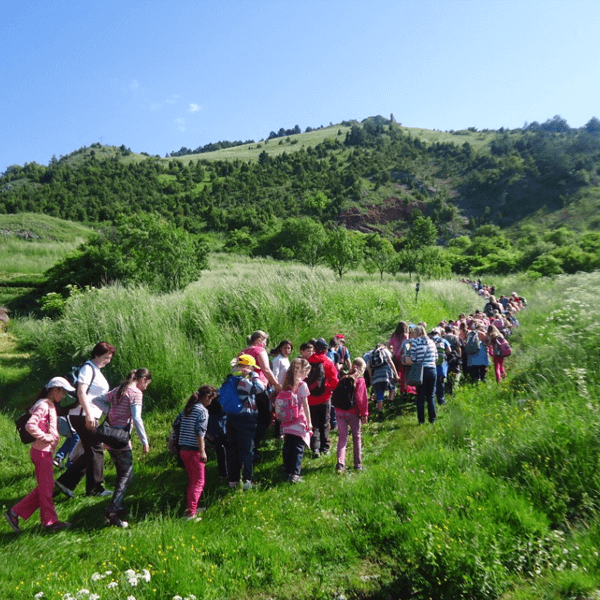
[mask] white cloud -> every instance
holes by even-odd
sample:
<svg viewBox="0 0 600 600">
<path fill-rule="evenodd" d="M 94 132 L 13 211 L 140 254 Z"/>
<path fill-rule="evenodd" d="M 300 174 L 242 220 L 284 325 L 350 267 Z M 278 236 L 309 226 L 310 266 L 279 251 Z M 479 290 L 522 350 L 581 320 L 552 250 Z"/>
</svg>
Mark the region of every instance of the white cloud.
<svg viewBox="0 0 600 600">
<path fill-rule="evenodd" d="M 191 103 L 189 108 L 189 112 L 192 113 L 199 112 L 201 109 L 200 105 L 193 103 Z"/>
<path fill-rule="evenodd" d="M 176 104 L 179 99 L 179 95 L 175 94 L 174 94 L 167 98 L 166 103 L 169 104 Z"/>
<path fill-rule="evenodd" d="M 135 79 L 134 78 L 128 86 L 131 91 L 135 91 L 135 90 L 139 89 L 139 84 L 137 80 Z"/>
</svg>

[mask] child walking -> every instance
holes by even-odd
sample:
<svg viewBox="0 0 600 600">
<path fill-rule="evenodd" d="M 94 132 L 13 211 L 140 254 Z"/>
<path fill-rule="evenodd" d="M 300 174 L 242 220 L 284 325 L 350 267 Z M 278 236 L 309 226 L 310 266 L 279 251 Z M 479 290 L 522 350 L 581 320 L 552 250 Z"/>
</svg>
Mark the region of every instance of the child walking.
<svg viewBox="0 0 600 600">
<path fill-rule="evenodd" d="M 284 471 L 287 480 L 292 483 L 297 483 L 301 481 L 301 469 L 305 446 L 310 447 L 310 439 L 312 428 L 308 399 L 310 392 L 304 380 L 310 372 L 311 367 L 308 361 L 302 358 L 296 358 L 291 363 L 282 385 L 282 390 L 278 395 L 275 402 L 276 413 L 281 422 L 281 426 L 284 436 L 283 455 Z"/>
<path fill-rule="evenodd" d="M 207 459 L 204 440 L 208 423 L 208 414 L 207 407 L 217 395 L 216 389 L 207 385 L 203 385 L 189 398 L 183 410 L 176 418 L 173 424 L 173 428 L 180 424 L 178 441 L 180 445 L 180 455 L 186 469 L 189 478 L 185 516 L 185 520 L 196 520 L 198 510 L 198 503 L 205 485 L 205 466 Z"/>
<path fill-rule="evenodd" d="M 39 508 L 42 525 L 49 531 L 58 531 L 70 527 L 69 523 L 59 521 L 55 509 L 52 498 L 54 485 L 53 462 L 53 453 L 59 441 L 56 406 L 62 399 L 67 392 L 75 392 L 75 388 L 65 379 L 61 377 L 55 377 L 48 382 L 38 395 L 36 403 L 30 410 L 31 415 L 25 427 L 34 439 L 30 453 L 31 459 L 34 465 L 37 487 L 11 509 L 4 513 L 5 518 L 15 532 L 20 532 L 18 517 L 26 520 Z"/>
<path fill-rule="evenodd" d="M 337 464 L 335 469 L 342 474 L 346 470 L 345 464 L 348 435 L 348 427 L 351 431 L 353 442 L 354 466 L 355 470 L 362 470 L 362 452 L 361 423 L 367 423 L 368 417 L 368 397 L 366 385 L 363 375 L 366 367 L 365 360 L 356 357 L 348 374 L 340 380 L 339 386 L 342 386 L 345 379 L 350 378 L 354 379 L 354 403 L 352 407 L 347 409 L 335 408 L 338 424 Z"/>
</svg>

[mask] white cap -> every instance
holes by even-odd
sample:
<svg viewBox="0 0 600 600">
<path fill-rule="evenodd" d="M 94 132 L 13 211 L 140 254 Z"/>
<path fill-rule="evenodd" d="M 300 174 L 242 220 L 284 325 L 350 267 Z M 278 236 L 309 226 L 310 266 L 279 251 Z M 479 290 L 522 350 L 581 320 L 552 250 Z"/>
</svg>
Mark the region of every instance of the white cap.
<svg viewBox="0 0 600 600">
<path fill-rule="evenodd" d="M 63 377 L 54 377 L 45 385 L 46 389 L 56 388 L 60 388 L 64 389 L 69 392 L 74 392 L 75 388 Z"/>
</svg>

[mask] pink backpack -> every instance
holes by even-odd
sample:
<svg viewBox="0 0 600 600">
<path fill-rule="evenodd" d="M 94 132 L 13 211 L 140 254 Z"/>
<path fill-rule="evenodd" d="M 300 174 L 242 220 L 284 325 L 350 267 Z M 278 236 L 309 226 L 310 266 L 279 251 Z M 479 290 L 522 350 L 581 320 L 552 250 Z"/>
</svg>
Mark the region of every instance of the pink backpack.
<svg viewBox="0 0 600 600">
<path fill-rule="evenodd" d="M 275 402 L 275 413 L 277 418 L 283 425 L 295 422 L 300 418 L 299 404 L 297 396 L 292 390 L 283 390 L 277 394 Z"/>
</svg>

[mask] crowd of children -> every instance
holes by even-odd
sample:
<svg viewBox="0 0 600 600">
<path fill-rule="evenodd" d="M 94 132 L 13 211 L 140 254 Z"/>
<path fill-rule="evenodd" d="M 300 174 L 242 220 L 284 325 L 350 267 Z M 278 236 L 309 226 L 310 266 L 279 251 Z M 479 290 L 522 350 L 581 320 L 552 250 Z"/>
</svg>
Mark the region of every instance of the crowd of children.
<svg viewBox="0 0 600 600">
<path fill-rule="evenodd" d="M 271 353 L 272 361 L 267 353 L 268 335 L 259 330 L 250 335 L 246 346 L 231 363 L 231 372 L 219 390 L 205 384 L 192 394 L 173 422 L 168 446 L 185 468 L 189 479 L 186 500 L 185 519 L 194 520 L 201 509 L 199 503 L 205 484 L 206 440 L 214 447 L 220 478 L 227 480 L 230 488 L 252 489 L 254 464 L 260 461 L 258 449 L 269 426 L 274 423 L 275 438 L 282 438 L 283 471 L 288 482 L 299 484 L 304 453 L 309 449 L 315 460 L 331 451 L 330 432 L 337 429 L 336 472 L 346 473 L 346 453 L 350 432 L 352 438 L 354 471 L 363 470 L 361 428 L 369 418 L 369 389 L 379 418 L 383 418 L 384 408 L 400 397 L 400 402 L 416 402 L 419 423 L 425 423 L 425 405 L 430 423 L 435 423 L 437 406 L 444 404 L 464 376 L 475 382 L 485 381 L 491 357 L 497 382 L 506 376 L 504 360 L 512 352 L 508 340 L 518 321 L 516 315 L 527 303 L 515 293 L 495 299 L 495 288 L 464 279 L 486 300 L 483 310 L 439 323 L 428 332 L 424 321 L 414 325 L 401 320 L 389 340 L 353 360 L 341 333 L 328 342 L 320 336 L 300 345 L 298 358 L 291 358 L 294 346 L 290 339 L 283 339 Z M 114 426 L 129 430 L 133 422 L 146 453 L 149 447 L 141 419 L 141 397 L 152 377 L 146 369 L 135 370 L 112 392 L 99 370 L 109 362 L 115 348 L 102 341 L 95 348 L 86 371 L 82 370 L 75 387 L 62 378 L 53 378 L 41 392 L 26 428 L 35 439 L 31 452 L 39 486 L 4 515 L 14 531 L 20 531 L 19 518 L 27 519 L 39 506 L 43 525 L 55 531 L 70 526 L 57 519 L 51 497 L 60 491 L 72 498 L 74 487 L 85 474 L 87 495 L 113 495 L 107 513 L 108 523 L 125 528 L 123 497 L 133 474 L 130 443 L 124 450 L 109 449 L 117 468 L 117 489 L 114 493 L 104 490 L 99 454 L 103 447 L 96 435 L 98 408 L 108 414 Z M 51 460 L 58 441 L 56 405 L 68 391 L 76 392 L 79 402 L 71 412 L 84 447 L 80 459 L 54 483 Z M 412 366 L 422 363 L 421 379 L 413 381 Z"/>
</svg>

